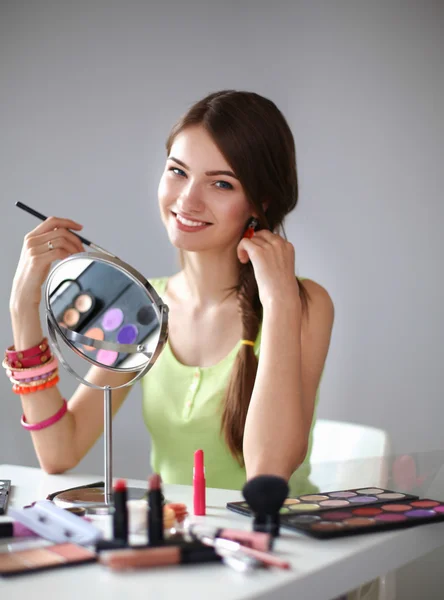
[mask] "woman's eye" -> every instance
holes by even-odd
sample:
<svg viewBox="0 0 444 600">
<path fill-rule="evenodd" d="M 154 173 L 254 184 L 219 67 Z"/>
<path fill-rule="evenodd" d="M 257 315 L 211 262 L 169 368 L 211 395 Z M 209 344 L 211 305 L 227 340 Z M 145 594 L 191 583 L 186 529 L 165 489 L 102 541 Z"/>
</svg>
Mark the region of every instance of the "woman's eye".
<svg viewBox="0 0 444 600">
<path fill-rule="evenodd" d="M 168 170 L 170 171 L 177 175 L 182 176 L 186 176 L 185 172 L 182 170 L 176 167 L 172 167 Z"/>
<path fill-rule="evenodd" d="M 218 181 L 214 184 L 221 189 L 233 189 L 233 185 L 228 182 L 224 181 Z"/>
</svg>

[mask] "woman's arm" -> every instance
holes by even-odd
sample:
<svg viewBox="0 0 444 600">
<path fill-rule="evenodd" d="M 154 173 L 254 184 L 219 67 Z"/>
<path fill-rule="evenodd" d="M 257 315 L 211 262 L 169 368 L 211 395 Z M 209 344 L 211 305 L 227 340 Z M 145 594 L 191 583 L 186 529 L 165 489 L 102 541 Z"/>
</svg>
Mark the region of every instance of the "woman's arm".
<svg viewBox="0 0 444 600">
<path fill-rule="evenodd" d="M 330 296 L 324 288 L 311 280 L 303 280 L 310 297 L 308 318 L 302 313 L 298 290 L 293 294 L 284 294 L 278 301 L 274 299 L 263 302 L 263 316 L 261 346 L 257 375 L 247 416 L 244 434 L 243 452 L 248 479 L 260 474 L 276 474 L 288 479 L 305 458 L 313 415 L 316 394 L 329 347 L 334 317 L 334 308 Z"/>
</svg>

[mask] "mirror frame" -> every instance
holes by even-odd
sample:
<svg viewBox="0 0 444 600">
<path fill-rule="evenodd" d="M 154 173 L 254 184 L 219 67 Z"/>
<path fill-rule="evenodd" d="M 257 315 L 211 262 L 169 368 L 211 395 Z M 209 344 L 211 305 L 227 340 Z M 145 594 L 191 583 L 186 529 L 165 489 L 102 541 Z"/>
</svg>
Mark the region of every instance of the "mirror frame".
<svg viewBox="0 0 444 600">
<path fill-rule="evenodd" d="M 162 300 L 148 280 L 130 265 L 118 258 L 94 252 L 86 252 L 74 254 L 59 262 L 53 267 L 46 281 L 45 290 L 45 304 L 48 333 L 57 357 L 67 371 L 82 383 L 95 389 L 104 389 L 104 386 L 99 386 L 88 381 L 76 373 L 67 362 L 61 351 L 57 336 L 76 354 L 94 366 L 115 372 L 126 373 L 136 373 L 135 378 L 120 386 L 113 387 L 113 389 L 119 389 L 133 384 L 147 373 L 156 361 L 168 339 L 168 307 Z M 124 367 L 114 367 L 101 364 L 79 350 L 65 334 L 51 308 L 51 296 L 55 291 L 50 289 L 52 282 L 60 268 L 67 263 L 80 258 L 93 261 L 95 260 L 105 264 L 111 265 L 132 278 L 134 283 L 149 297 L 159 322 L 160 329 L 155 349 L 149 357 L 143 350 L 147 348 L 143 344 L 121 345 L 122 351 L 142 354 L 147 357 L 147 363 L 142 366 Z M 100 348 L 102 342 L 85 337 L 83 341 L 90 340 L 95 347 Z M 75 334 L 76 341 L 85 336 Z"/>
</svg>

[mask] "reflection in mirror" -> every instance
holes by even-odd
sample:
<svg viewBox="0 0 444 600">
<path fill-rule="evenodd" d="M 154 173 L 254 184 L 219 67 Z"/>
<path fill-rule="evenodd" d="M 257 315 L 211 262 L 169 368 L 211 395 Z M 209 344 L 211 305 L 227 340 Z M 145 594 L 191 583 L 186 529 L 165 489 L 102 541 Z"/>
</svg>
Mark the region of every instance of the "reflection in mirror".
<svg viewBox="0 0 444 600">
<path fill-rule="evenodd" d="M 131 273 L 121 268 L 117 261 L 112 262 L 95 260 L 78 255 L 72 259 L 59 263 L 48 282 L 49 307 L 58 328 L 57 332 L 64 340 L 70 349 L 86 358 L 90 363 L 113 370 L 139 370 L 149 362 L 158 344 L 160 332 L 159 309 L 141 282 L 137 281 Z"/>
</svg>

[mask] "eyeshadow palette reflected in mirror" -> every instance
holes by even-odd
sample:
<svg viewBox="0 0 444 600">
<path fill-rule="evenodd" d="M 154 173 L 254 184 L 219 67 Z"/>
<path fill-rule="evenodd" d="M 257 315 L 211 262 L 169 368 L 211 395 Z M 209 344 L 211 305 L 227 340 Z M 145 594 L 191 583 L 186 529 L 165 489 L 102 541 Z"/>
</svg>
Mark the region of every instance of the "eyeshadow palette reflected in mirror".
<svg viewBox="0 0 444 600">
<path fill-rule="evenodd" d="M 144 290 L 119 271 L 105 264 L 94 262 L 75 278 L 69 278 L 70 273 L 67 269 L 68 277 L 61 282 L 51 297 L 51 307 L 60 327 L 69 329 L 92 339 L 120 344 L 137 344 L 145 341 L 159 329 L 159 322 L 155 309 L 149 301 Z M 117 367 L 130 355 L 114 350 L 104 349 L 76 343 L 76 348 L 87 356 L 105 366 Z M 143 356 L 138 360 L 146 360 Z"/>
<path fill-rule="evenodd" d="M 146 304 L 146 299 L 135 284 L 131 284 L 111 304 L 103 309 L 97 317 L 89 322 L 88 328 L 81 332 L 87 337 L 101 341 L 111 341 L 120 344 L 135 344 L 145 339 L 159 327 L 157 316 L 153 307 Z M 101 363 L 108 366 L 115 366 L 121 363 L 127 355 L 114 350 L 102 349 L 96 349 L 90 346 L 83 345 L 80 349 L 87 355 Z"/>
</svg>

